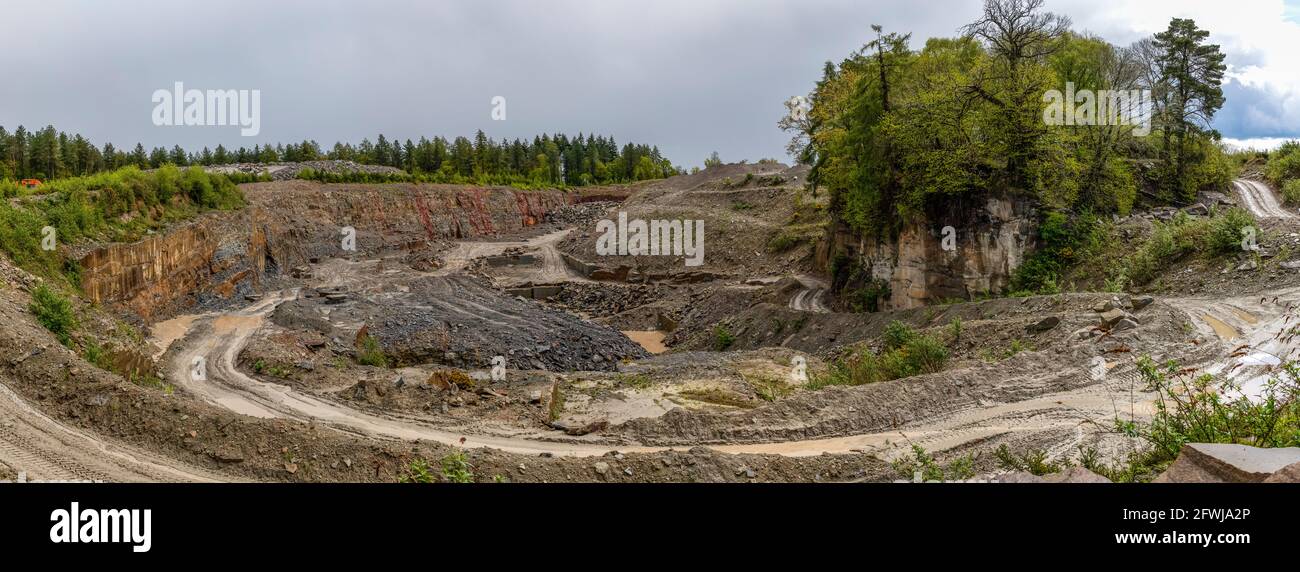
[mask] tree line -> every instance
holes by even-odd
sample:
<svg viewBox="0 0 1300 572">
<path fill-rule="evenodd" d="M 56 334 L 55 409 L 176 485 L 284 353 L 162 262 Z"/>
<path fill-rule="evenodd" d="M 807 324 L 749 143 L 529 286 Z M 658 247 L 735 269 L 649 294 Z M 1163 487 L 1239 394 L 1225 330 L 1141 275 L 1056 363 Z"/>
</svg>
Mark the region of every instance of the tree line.
<svg viewBox="0 0 1300 572">
<path fill-rule="evenodd" d="M 0 179 L 52 179 L 93 174 L 133 166 L 148 170 L 168 164 L 179 166 L 310 161 L 324 159 L 353 161 L 364 164 L 389 166 L 447 181 L 508 181 L 575 186 L 629 182 L 668 177 L 681 172 L 654 146 L 630 143 L 619 146 L 612 137 L 579 134 L 573 138 L 563 134 L 535 136 L 531 141 L 517 139 L 496 141 L 479 130 L 473 140 L 462 136 L 451 140 L 439 137 L 400 141 L 379 135 L 374 143 L 367 138 L 357 145 L 339 142 L 326 152 L 316 141 L 247 147 L 231 150 L 222 145 L 194 152 L 178 146 L 147 149 L 139 142 L 132 150 L 119 149 L 109 142 L 98 148 L 81 134 L 69 134 L 48 126 L 33 133 L 21 125 L 11 132 L 0 126 Z"/>
<path fill-rule="evenodd" d="M 906 215 L 922 212 L 932 198 L 982 192 L 1024 193 L 1035 198 L 1050 211 L 1099 214 L 1126 213 L 1137 202 L 1189 204 L 1200 190 L 1226 187 L 1234 170 L 1209 123 L 1223 103 L 1224 54 L 1192 20 L 1173 18 L 1167 30 L 1124 48 L 1070 29 L 1069 18 L 1043 11 L 1042 0 L 986 0 L 981 19 L 962 28 L 959 37 L 928 39 L 919 50 L 911 48 L 910 34 L 887 33 L 877 25 L 869 42 L 838 64 L 828 62 L 810 96 L 807 116 L 792 114 L 781 120 L 781 127 L 794 133 L 788 149 L 798 160 L 812 165 L 811 184 L 830 193 L 830 211 L 842 222 L 864 234 L 896 232 Z M 1150 90 L 1149 134 L 1138 134 L 1131 125 L 1100 124 L 1056 126 L 1045 120 L 1045 94 L 1071 83 L 1083 90 Z"/>
</svg>

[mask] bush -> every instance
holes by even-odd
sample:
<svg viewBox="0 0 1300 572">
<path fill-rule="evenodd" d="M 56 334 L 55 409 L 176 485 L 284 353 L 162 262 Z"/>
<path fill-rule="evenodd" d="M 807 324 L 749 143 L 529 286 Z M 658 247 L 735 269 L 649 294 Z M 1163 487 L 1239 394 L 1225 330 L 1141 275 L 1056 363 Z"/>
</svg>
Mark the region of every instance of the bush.
<svg viewBox="0 0 1300 572">
<path fill-rule="evenodd" d="M 70 345 L 72 332 L 77 328 L 78 324 L 69 300 L 46 285 L 41 283 L 32 293 L 32 301 L 29 308 L 41 324 L 54 334 L 61 343 L 66 346 Z"/>
<path fill-rule="evenodd" d="M 877 354 L 864 347 L 833 361 L 825 373 L 813 377 L 808 384 L 808 389 L 816 389 L 830 385 L 840 385 L 853 386 L 904 378 L 927 373 L 934 373 L 943 370 L 950 353 L 945 345 L 934 337 L 918 333 L 900 322 L 895 321 L 890 323 L 882 334 L 882 352 Z"/>
<path fill-rule="evenodd" d="M 1014 272 L 1011 284 L 1011 291 L 1019 293 L 1055 294 L 1060 292 L 1059 283 L 1060 275 L 1090 254 L 1099 250 L 1104 241 L 1104 226 L 1093 216 L 1071 217 L 1061 212 L 1049 212 L 1039 226 L 1039 246 Z"/>
<path fill-rule="evenodd" d="M 1018 455 L 1010 451 L 1006 444 L 1002 444 L 994 453 L 1000 467 L 1007 470 L 1026 472 L 1040 476 L 1059 472 L 1069 467 L 1069 462 L 1049 462 L 1047 452 L 1041 449 L 1033 449 Z"/>
<path fill-rule="evenodd" d="M 1281 188 L 1281 192 L 1284 202 L 1289 205 L 1300 205 L 1300 179 L 1291 179 L 1282 184 Z"/>
<path fill-rule="evenodd" d="M 1246 228 L 1254 228 L 1256 224 L 1254 217 L 1246 210 L 1238 207 L 1234 207 L 1222 213 L 1217 213 L 1210 221 L 1209 241 L 1207 245 L 1211 253 L 1219 254 L 1240 252 L 1243 237 L 1242 230 Z"/>
<path fill-rule="evenodd" d="M 736 340 L 735 336 L 723 325 L 719 324 L 713 329 L 713 346 L 716 351 L 724 351 L 730 348 Z"/>
<path fill-rule="evenodd" d="M 1174 361 L 1159 366 L 1148 356 L 1138 359 L 1138 369 L 1147 391 L 1156 392 L 1155 413 L 1149 424 L 1115 419 L 1116 430 L 1130 436 L 1141 438 L 1150 445 L 1150 449 L 1131 458 L 1129 468 L 1120 471 L 1135 480 L 1143 480 L 1159 474 L 1179 455 L 1184 445 L 1191 443 L 1212 443 L 1239 444 L 1264 448 L 1300 446 L 1300 366 L 1290 361 L 1279 369 L 1279 375 L 1266 382 L 1261 394 L 1253 399 L 1243 394 L 1240 387 L 1209 374 L 1198 374 L 1181 369 Z"/>
<path fill-rule="evenodd" d="M 1300 142 L 1294 141 L 1288 141 L 1271 153 L 1265 168 L 1265 176 L 1272 184 L 1282 186 L 1287 180 L 1300 179 Z"/>
<path fill-rule="evenodd" d="M 859 313 L 872 313 L 880 311 L 883 306 L 882 302 L 889 299 L 891 295 L 891 290 L 888 282 L 882 279 L 872 279 L 861 287 L 848 293 L 844 296 L 853 311 Z"/>
<path fill-rule="evenodd" d="M 399 477 L 399 483 L 415 483 L 426 484 L 434 482 L 434 477 L 428 461 L 422 458 L 416 458 L 410 462 L 405 473 Z"/>
<path fill-rule="evenodd" d="M 1255 220 L 1246 210 L 1235 208 L 1215 213 L 1209 218 L 1194 219 L 1182 213 L 1167 223 L 1156 223 L 1152 234 L 1123 262 L 1120 278 L 1136 285 L 1144 284 L 1155 278 L 1165 267 L 1189 255 L 1195 254 L 1214 256 L 1234 253 L 1241 251 L 1242 229 L 1255 226 Z"/>
<path fill-rule="evenodd" d="M 454 483 L 470 483 L 474 482 L 474 477 L 471 466 L 464 452 L 460 451 L 456 451 L 443 457 L 441 461 L 441 465 L 442 475 L 445 482 Z"/>
<path fill-rule="evenodd" d="M 932 481 L 958 480 L 969 479 L 975 476 L 973 457 L 968 456 L 956 459 L 945 467 L 940 465 L 936 460 L 921 447 L 913 444 L 911 457 L 903 457 L 895 461 L 891 465 L 900 478 L 925 482 Z"/>
<path fill-rule="evenodd" d="M 920 335 L 897 319 L 889 323 L 885 328 L 881 336 L 884 348 L 887 352 L 901 348 L 918 337 Z"/>
<path fill-rule="evenodd" d="M 100 344 L 95 339 L 89 339 L 83 343 L 82 352 L 83 359 L 101 369 L 109 370 L 112 364 L 108 354 Z"/>
<path fill-rule="evenodd" d="M 206 173 L 197 166 L 184 170 L 168 165 L 147 174 L 133 167 L 89 176 L 54 180 L 40 187 L 40 192 L 14 201 L 0 201 L 0 247 L 18 266 L 50 278 L 66 270 L 57 251 L 41 250 L 42 229 L 47 226 L 54 228 L 59 244 L 66 245 L 86 238 L 130 242 L 173 221 L 189 218 L 205 209 L 233 209 L 243 205 L 243 197 L 234 180 L 223 175 Z"/>
<path fill-rule="evenodd" d="M 358 353 L 357 364 L 379 367 L 387 367 L 388 361 L 378 341 L 375 337 L 367 335 L 362 341 L 362 350 Z"/>
</svg>

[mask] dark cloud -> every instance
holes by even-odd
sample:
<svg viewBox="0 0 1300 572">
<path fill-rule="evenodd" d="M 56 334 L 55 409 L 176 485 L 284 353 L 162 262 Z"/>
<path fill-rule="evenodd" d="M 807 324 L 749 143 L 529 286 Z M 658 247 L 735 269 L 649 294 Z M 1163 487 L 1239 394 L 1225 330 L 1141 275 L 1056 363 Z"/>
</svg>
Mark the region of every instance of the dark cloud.
<svg viewBox="0 0 1300 572">
<path fill-rule="evenodd" d="M 525 137 L 541 132 L 597 132 L 657 144 L 679 164 L 698 164 L 713 149 L 730 159 L 783 156 L 785 137 L 776 127 L 786 98 L 810 90 L 825 60 L 842 58 L 867 40 L 873 22 L 924 36 L 950 35 L 978 9 L 971 1 L 865 3 L 860 0 L 621 1 L 253 2 L 227 2 L 5 2 L 9 28 L 34 31 L 0 50 L 0 66 L 8 79 L 0 85 L 0 125 L 55 126 L 121 145 L 240 145 L 311 138 L 326 144 L 375 136 L 468 135 L 481 128 L 494 137 Z M 261 89 L 263 129 L 257 138 L 240 138 L 236 128 L 157 128 L 150 122 L 150 94 L 177 81 L 197 89 Z M 508 121 L 490 122 L 490 99 L 498 94 L 507 97 Z"/>
</svg>

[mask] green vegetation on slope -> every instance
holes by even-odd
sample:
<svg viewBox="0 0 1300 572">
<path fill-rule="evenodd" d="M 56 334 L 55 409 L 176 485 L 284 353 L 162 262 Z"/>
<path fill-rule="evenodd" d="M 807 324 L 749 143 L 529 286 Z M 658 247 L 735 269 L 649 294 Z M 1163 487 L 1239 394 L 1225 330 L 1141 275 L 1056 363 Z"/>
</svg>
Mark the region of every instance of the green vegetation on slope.
<svg viewBox="0 0 1300 572">
<path fill-rule="evenodd" d="M 244 179 L 204 173 L 200 168 L 183 169 L 167 165 L 154 171 L 144 172 L 132 167 L 112 172 L 55 181 L 38 188 L 40 194 L 30 194 L 10 186 L 18 195 L 0 202 L 0 248 L 18 265 L 32 272 L 50 277 L 64 273 L 75 283 L 78 271 L 74 261 L 63 261 L 58 249 L 48 250 L 42 246 L 64 246 L 82 240 L 135 241 L 147 232 L 211 209 L 234 209 L 243 205 L 243 197 L 235 182 Z M 49 243 L 46 227 L 52 228 L 54 241 Z"/>
<path fill-rule="evenodd" d="M 1300 205 L 1300 141 L 1287 141 L 1276 150 L 1268 154 L 1268 161 L 1265 168 L 1265 175 L 1269 182 L 1279 190 L 1285 202 L 1290 205 Z"/>
<path fill-rule="evenodd" d="M 73 311 L 71 303 L 68 299 L 45 284 L 40 284 L 32 292 L 32 299 L 29 309 L 35 316 L 38 322 L 51 332 L 65 346 L 71 346 L 71 334 L 78 326 L 78 321 Z M 95 347 L 88 352 L 93 355 L 99 352 L 99 348 Z"/>
<path fill-rule="evenodd" d="M 786 117 L 780 126 L 796 134 L 788 149 L 813 168 L 809 183 L 828 192 L 833 219 L 863 237 L 894 237 L 907 219 L 942 210 L 945 201 L 988 194 L 1028 197 L 1039 205 L 1044 218 L 1043 242 L 1046 252 L 1033 256 L 1017 277 L 1014 289 L 1027 292 L 1054 291 L 1061 276 L 1097 242 L 1096 221 L 1114 214 L 1126 215 L 1137 203 L 1187 205 L 1203 190 L 1225 190 L 1236 172 L 1234 160 L 1225 154 L 1208 123 L 1222 104 L 1223 54 L 1191 20 L 1173 18 L 1165 31 L 1124 48 L 1087 34 L 1071 31 L 1068 19 L 1041 10 L 1041 1 L 987 0 L 982 18 L 966 27 L 959 38 L 931 38 L 915 50 L 910 35 L 885 32 L 874 26 L 875 38 L 839 64 L 828 62 L 810 97 L 811 107 L 806 118 Z M 1111 109 L 1108 122 L 1077 119 L 1061 126 L 1050 120 L 1049 93 L 1071 93 L 1071 88 L 1104 98 L 1103 92 L 1146 91 L 1152 120 L 1123 124 Z M 840 264 L 836 289 L 865 282 L 847 279 L 853 268 Z M 878 290 L 863 291 L 861 307 L 869 307 Z"/>
<path fill-rule="evenodd" d="M 941 371 L 949 358 L 949 351 L 942 341 L 933 336 L 919 333 L 897 320 L 887 325 L 881 337 L 882 350 L 877 353 L 866 347 L 860 347 L 832 362 L 824 374 L 814 376 L 808 383 L 808 389 L 816 389 L 831 385 L 843 385 L 854 386 L 903 378 L 921 374 Z M 953 332 L 960 332 L 957 326 Z"/>
</svg>

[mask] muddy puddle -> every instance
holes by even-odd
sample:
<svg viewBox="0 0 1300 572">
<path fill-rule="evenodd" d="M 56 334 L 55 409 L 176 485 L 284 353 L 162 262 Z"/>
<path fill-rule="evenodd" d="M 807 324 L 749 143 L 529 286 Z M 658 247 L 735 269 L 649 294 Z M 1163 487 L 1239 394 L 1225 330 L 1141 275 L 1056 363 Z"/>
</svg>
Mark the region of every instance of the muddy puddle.
<svg viewBox="0 0 1300 572">
<path fill-rule="evenodd" d="M 185 315 L 155 323 L 151 328 L 151 334 L 148 339 L 153 348 L 152 359 L 158 360 L 175 341 L 183 337 L 189 330 L 195 320 L 201 316 L 198 315 Z"/>
<path fill-rule="evenodd" d="M 645 350 L 653 354 L 659 354 L 665 352 L 667 349 L 664 343 L 666 332 L 655 330 L 648 330 L 644 331 L 622 331 L 628 338 L 642 346 Z"/>
</svg>

